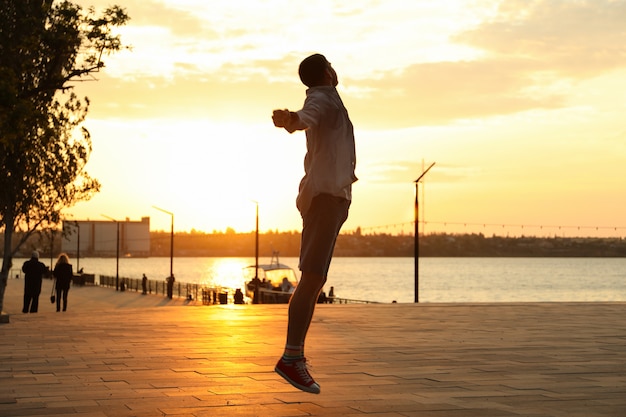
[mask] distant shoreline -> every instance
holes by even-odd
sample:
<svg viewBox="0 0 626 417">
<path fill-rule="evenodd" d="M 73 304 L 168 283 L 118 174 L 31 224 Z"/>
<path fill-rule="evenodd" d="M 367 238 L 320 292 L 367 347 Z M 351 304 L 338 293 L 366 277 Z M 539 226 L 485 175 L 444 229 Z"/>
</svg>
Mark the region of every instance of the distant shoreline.
<svg viewBox="0 0 626 417">
<path fill-rule="evenodd" d="M 603 258 L 626 257 L 626 238 L 577 238 L 555 237 L 487 237 L 481 234 L 432 234 L 419 237 L 419 257 L 562 257 L 567 258 L 578 257 Z M 255 233 L 231 234 L 178 233 L 174 235 L 174 256 L 178 258 L 193 257 L 254 257 Z M 365 235 L 355 234 L 341 234 L 336 242 L 335 257 L 414 257 L 415 237 L 410 235 L 391 235 L 385 234 Z M 295 232 L 259 234 L 259 257 L 271 258 L 273 251 L 278 251 L 281 257 L 295 257 L 299 256 L 300 234 Z M 119 259 L 124 258 L 170 257 L 170 234 L 163 232 L 150 232 L 150 253 L 129 253 L 122 249 Z M 29 241 L 23 247 L 21 253 L 15 257 L 28 257 L 33 249 L 39 249 L 42 258 L 50 258 L 50 252 L 38 241 Z M 73 257 L 77 256 L 75 248 L 62 248 L 60 236 L 53 246 L 54 257 L 62 250 Z M 81 252 L 79 257 L 116 258 L 115 253 L 95 253 L 87 251 Z"/>
</svg>

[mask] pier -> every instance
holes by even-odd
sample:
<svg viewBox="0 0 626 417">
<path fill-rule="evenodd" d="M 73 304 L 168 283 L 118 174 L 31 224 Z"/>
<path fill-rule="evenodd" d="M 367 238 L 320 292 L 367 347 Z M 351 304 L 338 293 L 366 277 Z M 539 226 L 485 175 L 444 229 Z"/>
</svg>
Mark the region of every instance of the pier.
<svg viewBox="0 0 626 417">
<path fill-rule="evenodd" d="M 52 282 L 45 279 L 38 314 L 21 314 L 23 280 L 9 279 L 4 309 L 11 319 L 0 326 L 0 415 L 7 416 L 147 417 L 158 416 L 278 416 L 477 417 L 626 416 L 626 303 L 378 304 L 319 304 L 308 337 L 306 354 L 313 366 L 311 372 L 321 386 L 321 395 L 303 393 L 290 386 L 272 371 L 284 345 L 287 305 L 202 305 L 202 300 L 150 295 L 95 286 L 73 287 L 69 293 L 68 312 L 58 314 L 48 300 Z"/>
</svg>

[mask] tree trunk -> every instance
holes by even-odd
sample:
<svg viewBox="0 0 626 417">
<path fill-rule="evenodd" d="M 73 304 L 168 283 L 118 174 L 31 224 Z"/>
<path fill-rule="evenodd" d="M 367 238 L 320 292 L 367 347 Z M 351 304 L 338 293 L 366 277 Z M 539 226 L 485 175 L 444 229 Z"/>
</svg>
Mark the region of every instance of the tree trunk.
<svg viewBox="0 0 626 417">
<path fill-rule="evenodd" d="M 12 264 L 13 254 L 11 248 L 12 244 L 14 216 L 13 212 L 10 208 L 6 213 L 5 218 L 4 243 L 2 267 L 0 271 L 0 312 L 3 312 L 4 299 L 8 278 Z"/>
</svg>

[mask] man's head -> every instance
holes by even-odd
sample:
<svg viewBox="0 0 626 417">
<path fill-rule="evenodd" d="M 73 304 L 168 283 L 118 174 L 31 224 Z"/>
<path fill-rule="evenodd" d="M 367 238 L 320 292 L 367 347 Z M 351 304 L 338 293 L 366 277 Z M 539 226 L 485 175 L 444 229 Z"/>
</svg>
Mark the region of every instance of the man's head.
<svg viewBox="0 0 626 417">
<path fill-rule="evenodd" d="M 31 257 L 33 259 L 37 259 L 39 258 L 39 254 L 36 250 L 32 252 Z"/>
<path fill-rule="evenodd" d="M 299 66 L 299 75 L 301 80 L 307 87 L 311 87 L 327 85 L 332 86 L 337 86 L 338 82 L 337 74 L 324 56 L 320 54 L 314 54 L 304 59 Z"/>
</svg>

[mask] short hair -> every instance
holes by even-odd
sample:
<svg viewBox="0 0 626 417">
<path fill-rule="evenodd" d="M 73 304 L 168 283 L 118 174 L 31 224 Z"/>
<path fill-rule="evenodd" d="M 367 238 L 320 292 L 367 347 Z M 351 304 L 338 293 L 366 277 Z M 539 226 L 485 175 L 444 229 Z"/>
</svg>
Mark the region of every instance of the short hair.
<svg viewBox="0 0 626 417">
<path fill-rule="evenodd" d="M 323 79 L 325 72 L 328 67 L 328 61 L 322 54 L 313 54 L 303 60 L 300 64 L 298 72 L 301 80 L 307 87 L 311 87 L 319 85 Z"/>
</svg>

